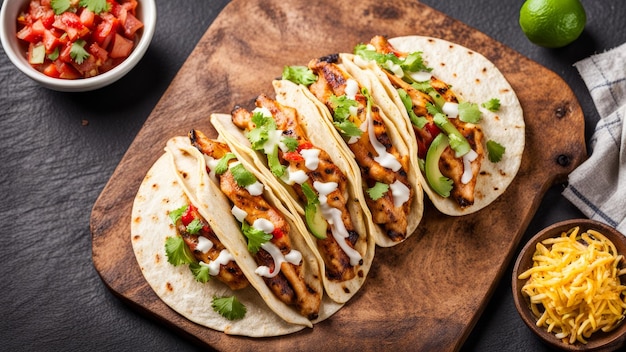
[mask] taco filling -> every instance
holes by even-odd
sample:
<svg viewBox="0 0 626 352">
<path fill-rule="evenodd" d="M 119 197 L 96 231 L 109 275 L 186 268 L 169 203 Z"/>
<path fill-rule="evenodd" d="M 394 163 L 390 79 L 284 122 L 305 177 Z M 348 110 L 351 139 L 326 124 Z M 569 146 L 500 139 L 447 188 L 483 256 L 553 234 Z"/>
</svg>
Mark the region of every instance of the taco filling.
<svg viewBox="0 0 626 352">
<path fill-rule="evenodd" d="M 193 130 L 188 134 L 192 145 L 205 155 L 207 161 L 207 173 L 216 178 L 220 189 L 232 204 L 232 213 L 242 225 L 242 231 L 248 240 L 248 248 L 258 266 L 254 273 L 261 276 L 269 288 L 278 299 L 288 305 L 295 307 L 301 315 L 313 320 L 317 318 L 320 307 L 322 294 L 306 283 L 302 266 L 302 254 L 297 250 L 292 248 L 289 224 L 280 212 L 263 198 L 263 185 L 257 181 L 254 175 L 245 169 L 232 153 L 226 144 L 209 139 L 201 131 Z"/>
<path fill-rule="evenodd" d="M 417 143 L 418 157 L 424 164 L 426 179 L 430 186 L 441 196 L 453 199 L 459 207 L 464 208 L 474 204 L 476 182 L 484 156 L 483 140 L 484 136 L 478 123 L 480 119 L 480 112 L 476 104 L 461 102 L 449 85 L 430 73 L 431 69 L 422 63 L 420 52 L 409 53 L 398 51 L 382 36 L 375 36 L 368 45 L 356 46 L 355 54 L 366 60 L 375 60 L 384 71 L 393 87 L 397 89 L 411 120 Z"/>
<path fill-rule="evenodd" d="M 243 289 L 250 284 L 231 254 L 224 246 L 206 221 L 192 204 L 188 204 L 169 212 L 169 217 L 176 229 L 177 238 L 170 238 L 166 243 L 166 252 L 169 262 L 176 265 L 182 262 L 189 262 L 189 266 L 197 281 L 204 282 L 208 281 L 209 277 L 213 277 L 227 285 L 232 290 Z M 176 257 L 189 257 L 188 252 L 196 259 L 176 259 Z M 177 243 L 178 238 L 182 240 L 186 248 Z"/>
<path fill-rule="evenodd" d="M 347 207 L 348 197 L 347 177 L 334 163 L 326 151 L 312 144 L 301 127 L 297 111 L 261 94 L 256 100 L 257 108 L 251 112 L 241 107 L 236 107 L 232 113 L 232 121 L 236 126 L 245 131 L 253 149 L 259 150 L 267 156 L 269 167 L 275 177 L 290 185 L 305 208 L 306 222 L 309 229 L 316 238 L 316 243 L 326 268 L 326 275 L 330 280 L 341 281 L 350 280 L 357 275 L 355 267 L 363 263 L 363 258 L 354 247 L 359 237 Z"/>
<path fill-rule="evenodd" d="M 379 108 L 374 104 L 366 89 L 362 89 L 359 83 L 336 64 L 340 58 L 336 55 L 310 61 L 308 66 L 319 78 L 308 87 L 311 93 L 327 107 L 333 116 L 333 124 L 346 141 L 348 147 L 354 155 L 362 176 L 366 202 L 372 214 L 373 222 L 382 227 L 384 233 L 393 241 L 400 242 L 408 236 L 407 232 L 409 209 L 414 192 L 408 180 L 408 156 L 400 156 L 387 133 L 387 128 L 380 114 Z"/>
</svg>

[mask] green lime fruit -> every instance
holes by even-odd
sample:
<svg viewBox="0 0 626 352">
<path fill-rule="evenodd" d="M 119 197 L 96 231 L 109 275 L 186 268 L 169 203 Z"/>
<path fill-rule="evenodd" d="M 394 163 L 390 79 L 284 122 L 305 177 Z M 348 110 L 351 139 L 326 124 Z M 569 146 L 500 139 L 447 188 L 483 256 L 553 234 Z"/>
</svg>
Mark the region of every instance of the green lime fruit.
<svg viewBox="0 0 626 352">
<path fill-rule="evenodd" d="M 520 10 L 519 24 L 527 37 L 531 42 L 544 47 L 555 48 L 566 46 L 578 38 L 584 29 L 586 22 L 586 13 L 582 5 L 579 0 L 526 0 Z"/>
</svg>

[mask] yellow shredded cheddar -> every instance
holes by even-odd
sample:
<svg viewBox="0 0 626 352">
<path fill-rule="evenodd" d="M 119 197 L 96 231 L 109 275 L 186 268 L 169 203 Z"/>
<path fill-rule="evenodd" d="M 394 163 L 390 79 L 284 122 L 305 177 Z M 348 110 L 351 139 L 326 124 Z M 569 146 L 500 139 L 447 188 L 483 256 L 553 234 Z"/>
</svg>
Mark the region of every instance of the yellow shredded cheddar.
<svg viewBox="0 0 626 352">
<path fill-rule="evenodd" d="M 615 328 L 624 319 L 626 311 L 626 286 L 621 284 L 619 276 L 626 273 L 626 269 L 621 269 L 619 265 L 623 255 L 618 254 L 614 244 L 599 232 L 592 230 L 579 234 L 580 228 L 576 227 L 567 232 L 563 232 L 560 237 L 550 238 L 538 243 L 533 258 L 533 267 L 518 276 L 520 280 L 528 279 L 521 292 L 530 298 L 530 307 L 537 320 L 536 325 L 545 328 L 563 342 L 572 344 L 578 341 L 585 344 L 592 333 L 601 330 L 607 332 Z"/>
</svg>

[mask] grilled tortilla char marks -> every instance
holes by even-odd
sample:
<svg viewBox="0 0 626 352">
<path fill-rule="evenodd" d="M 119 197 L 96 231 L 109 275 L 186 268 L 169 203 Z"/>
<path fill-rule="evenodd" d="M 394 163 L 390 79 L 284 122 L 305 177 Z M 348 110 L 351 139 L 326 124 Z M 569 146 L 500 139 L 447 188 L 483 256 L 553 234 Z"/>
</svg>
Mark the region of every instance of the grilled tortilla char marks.
<svg viewBox="0 0 626 352">
<path fill-rule="evenodd" d="M 289 253 L 292 247 L 289 235 L 290 227 L 282 215 L 264 199 L 262 195 L 253 196 L 244 188 L 237 184 L 230 170 L 219 176 L 219 184 L 220 188 L 233 204 L 247 213 L 245 220 L 251 225 L 258 219 L 265 219 L 271 222 L 275 229 L 280 229 L 283 236 L 273 236 L 271 242 L 285 255 Z M 265 282 L 278 299 L 288 305 L 296 306 L 301 315 L 313 320 L 317 318 L 321 302 L 321 293 L 308 285 L 304 279 L 302 267 L 285 262 L 281 265 L 279 274 L 271 278 L 263 277 Z M 230 150 L 226 144 L 211 140 L 199 131 L 193 129 L 189 134 L 192 144 L 202 152 L 214 158 L 220 158 Z M 272 273 L 275 269 L 274 261 L 271 255 L 261 248 L 254 257 L 258 265 L 267 266 Z"/>
<path fill-rule="evenodd" d="M 386 235 L 394 241 L 400 241 L 405 238 L 408 221 L 407 216 L 414 190 L 410 186 L 406 172 L 409 157 L 400 158 L 392 144 L 383 121 L 376 106 L 372 106 L 371 117 L 373 121 L 374 133 L 379 142 L 384 145 L 388 152 L 394 155 L 402 164 L 402 168 L 395 172 L 380 165 L 374 158 L 378 155 L 366 133 L 354 143 L 347 145 L 354 154 L 361 171 L 363 179 L 363 188 L 367 189 L 374 186 L 378 182 L 392 185 L 397 179 L 409 188 L 411 193 L 408 201 L 400 207 L 395 207 L 392 192 L 387 192 L 381 197 L 376 200 L 366 196 L 366 202 L 372 213 L 373 221 L 384 228 Z M 339 96 L 345 95 L 346 82 L 348 78 L 342 69 L 326 58 L 310 61 L 309 68 L 318 75 L 318 80 L 309 87 L 310 91 L 332 111 L 332 107 L 329 103 L 329 98 L 334 95 Z M 357 115 L 360 121 L 354 122 L 358 125 L 367 119 L 367 98 L 358 92 L 356 98 L 358 105 Z"/>
<path fill-rule="evenodd" d="M 306 168 L 304 161 L 293 160 L 285 161 L 283 152 L 279 148 L 279 161 L 284 165 L 288 163 L 291 168 L 304 171 L 309 177 L 306 182 L 313 188 L 313 181 L 326 182 L 336 182 L 338 186 L 336 190 L 327 195 L 327 201 L 330 206 L 340 210 L 342 214 L 342 220 L 349 234 L 347 242 L 353 249 L 359 235 L 354 229 L 351 217 L 346 206 L 348 197 L 347 190 L 347 177 L 334 163 L 326 151 L 320 149 L 318 169 L 312 171 Z M 317 244 L 324 261 L 326 269 L 326 275 L 329 279 L 337 281 L 345 281 L 354 278 L 356 274 L 354 267 L 350 265 L 350 259 L 341 248 L 332 234 L 329 226 L 325 240 L 316 238 Z M 256 106 L 268 109 L 274 118 L 278 130 L 282 130 L 284 135 L 297 139 L 300 144 L 309 142 L 300 124 L 299 117 L 295 109 L 281 104 L 265 95 L 260 95 L 256 101 Z M 244 108 L 238 107 L 232 113 L 232 122 L 240 128 L 248 131 L 255 128 L 252 118 L 252 114 Z M 293 188 L 303 202 L 307 201 L 300 185 L 296 183 Z"/>
<path fill-rule="evenodd" d="M 225 248 L 206 221 L 200 215 L 195 208 L 192 207 L 191 210 L 193 217 L 200 220 L 202 224 L 201 230 L 196 234 L 191 234 L 187 231 L 187 227 L 183 223 L 180 218 L 175 225 L 178 233 L 190 249 L 197 260 L 207 263 L 216 260 L 220 253 Z M 220 265 L 219 271 L 215 278 L 224 283 L 232 289 L 237 290 L 247 287 L 249 283 L 247 279 L 236 262 L 230 261 L 226 264 Z M 202 252 L 196 249 L 199 241 L 199 235 L 209 240 L 213 245 L 208 251 Z"/>
<path fill-rule="evenodd" d="M 468 141 L 471 147 L 479 156 L 471 164 L 473 178 L 465 184 L 460 181 L 464 170 L 463 159 L 455 157 L 455 153 L 448 147 L 441 157 L 439 164 L 442 174 L 453 180 L 453 188 L 450 195 L 461 208 L 474 204 L 475 194 L 474 190 L 484 154 L 483 139 L 483 133 L 479 126 L 461 121 L 458 117 L 449 120 Z M 433 103 L 433 99 L 429 95 L 414 88 L 408 83 L 388 71 L 384 70 L 394 87 L 404 89 L 412 100 L 413 110 L 417 116 L 424 116 L 431 124 L 434 118 L 426 109 L 426 103 Z M 407 53 L 399 52 L 382 36 L 375 36 L 369 43 L 374 46 L 376 51 L 384 54 L 391 53 L 401 58 L 406 57 Z M 448 102 L 458 103 L 458 99 L 448 85 L 433 75 L 430 81 L 431 86 Z M 436 135 L 431 134 L 432 129 L 424 128 L 420 129 L 413 125 L 418 145 L 423 149 L 427 149 Z M 425 157 L 426 150 L 418 150 L 420 157 Z"/>
</svg>

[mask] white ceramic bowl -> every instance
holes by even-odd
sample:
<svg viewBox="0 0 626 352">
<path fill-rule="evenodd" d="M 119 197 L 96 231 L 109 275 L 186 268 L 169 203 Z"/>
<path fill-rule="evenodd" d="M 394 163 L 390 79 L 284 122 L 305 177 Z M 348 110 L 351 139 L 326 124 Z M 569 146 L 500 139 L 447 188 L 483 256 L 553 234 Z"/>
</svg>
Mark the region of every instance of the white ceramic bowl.
<svg viewBox="0 0 626 352">
<path fill-rule="evenodd" d="M 16 33 L 17 26 L 16 19 L 20 12 L 28 6 L 29 0 L 4 0 L 0 14 L 1 25 L 0 30 L 0 37 L 4 51 L 14 65 L 27 76 L 47 88 L 59 91 L 72 92 L 90 91 L 104 87 L 118 80 L 130 71 L 143 57 L 153 37 L 156 25 L 156 6 L 154 0 L 138 0 L 137 17 L 143 22 L 144 26 L 138 33 L 139 41 L 128 58 L 111 70 L 102 74 L 88 78 L 72 80 L 49 77 L 33 68 L 28 62 Z"/>
</svg>

